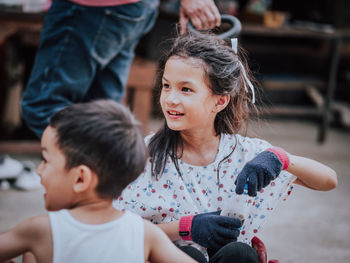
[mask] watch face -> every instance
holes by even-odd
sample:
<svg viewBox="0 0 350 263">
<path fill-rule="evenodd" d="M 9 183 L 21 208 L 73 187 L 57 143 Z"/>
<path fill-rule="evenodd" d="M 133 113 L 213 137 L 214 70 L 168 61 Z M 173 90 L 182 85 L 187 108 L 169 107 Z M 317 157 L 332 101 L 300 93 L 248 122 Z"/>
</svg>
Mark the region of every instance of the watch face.
<svg viewBox="0 0 350 263">
<path fill-rule="evenodd" d="M 189 231 L 180 231 L 179 234 L 181 236 L 188 236 L 189 235 Z"/>
</svg>

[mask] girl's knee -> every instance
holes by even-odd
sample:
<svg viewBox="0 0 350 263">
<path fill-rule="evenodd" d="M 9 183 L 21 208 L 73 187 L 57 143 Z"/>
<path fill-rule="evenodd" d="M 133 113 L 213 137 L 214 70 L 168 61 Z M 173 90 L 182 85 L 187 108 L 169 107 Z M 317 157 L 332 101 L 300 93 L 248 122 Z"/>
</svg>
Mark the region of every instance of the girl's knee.
<svg viewBox="0 0 350 263">
<path fill-rule="evenodd" d="M 244 243 L 240 242 L 231 242 L 220 249 L 214 256 L 210 258 L 210 262 L 215 263 L 213 262 L 222 263 L 229 263 L 233 262 L 238 263 L 258 263 L 258 256 L 256 250 L 250 246 Z"/>
</svg>

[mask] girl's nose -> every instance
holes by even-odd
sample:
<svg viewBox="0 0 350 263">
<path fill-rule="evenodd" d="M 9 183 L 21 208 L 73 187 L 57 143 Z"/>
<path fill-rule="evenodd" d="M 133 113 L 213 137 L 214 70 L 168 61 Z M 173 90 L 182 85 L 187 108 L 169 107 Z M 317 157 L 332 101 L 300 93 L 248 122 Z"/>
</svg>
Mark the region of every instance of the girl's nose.
<svg viewBox="0 0 350 263">
<path fill-rule="evenodd" d="M 179 99 L 176 93 L 176 91 L 171 91 L 168 95 L 166 99 L 166 103 L 170 105 L 174 104 L 178 104 L 179 103 Z"/>
</svg>

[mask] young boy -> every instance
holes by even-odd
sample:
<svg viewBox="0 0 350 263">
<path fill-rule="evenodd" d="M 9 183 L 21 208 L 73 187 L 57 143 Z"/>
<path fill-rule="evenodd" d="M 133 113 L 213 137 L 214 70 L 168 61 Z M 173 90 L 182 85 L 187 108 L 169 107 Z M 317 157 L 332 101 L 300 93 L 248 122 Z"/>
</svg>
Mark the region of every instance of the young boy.
<svg viewBox="0 0 350 263">
<path fill-rule="evenodd" d="M 44 194 L 45 206 L 49 213 L 26 220 L 7 233 L 0 235 L 0 263 L 27 252 L 32 252 L 37 262 L 143 262 L 147 261 L 156 262 L 195 262 L 175 246 L 158 227 L 134 214 L 117 210 L 112 205 L 113 198 L 119 196 L 122 190 L 143 171 L 147 155 L 146 148 L 137 122 L 126 107 L 109 100 L 102 100 L 93 102 L 71 105 L 58 112 L 52 117 L 49 125 L 44 132 L 41 143 L 43 159 L 37 170 L 46 193 Z"/>
</svg>

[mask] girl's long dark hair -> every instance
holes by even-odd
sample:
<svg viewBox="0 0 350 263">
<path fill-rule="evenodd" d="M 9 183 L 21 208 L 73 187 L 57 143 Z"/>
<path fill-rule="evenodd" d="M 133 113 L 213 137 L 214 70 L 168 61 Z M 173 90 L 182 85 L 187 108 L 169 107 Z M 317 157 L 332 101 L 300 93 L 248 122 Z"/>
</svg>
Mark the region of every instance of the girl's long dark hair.
<svg viewBox="0 0 350 263">
<path fill-rule="evenodd" d="M 158 101 L 159 101 L 162 85 L 162 79 L 166 62 L 171 57 L 179 57 L 184 59 L 191 58 L 195 58 L 199 60 L 198 64 L 202 66 L 213 94 L 220 95 L 225 95 L 230 94 L 230 100 L 226 108 L 218 113 L 215 119 L 214 124 L 216 135 L 223 133 L 230 134 L 236 134 L 248 119 L 252 110 L 257 111 L 256 107 L 251 101 L 251 94 L 246 91 L 244 86 L 245 80 L 239 61 L 244 65 L 246 64 L 244 52 L 241 48 L 240 51 L 241 59 L 225 41 L 212 34 L 189 33 L 176 38 L 171 49 L 160 61 L 156 80 L 155 89 Z M 149 152 L 152 159 L 152 175 L 158 178 L 162 175 L 166 166 L 167 158 L 170 157 L 174 164 L 180 176 L 181 174 L 178 163 L 178 159 L 182 157 L 183 149 L 183 142 L 179 131 L 170 130 L 165 121 L 163 126 L 151 139 L 149 145 Z M 249 78 L 249 69 L 244 67 Z M 228 158 L 227 155 L 222 161 Z"/>
</svg>

